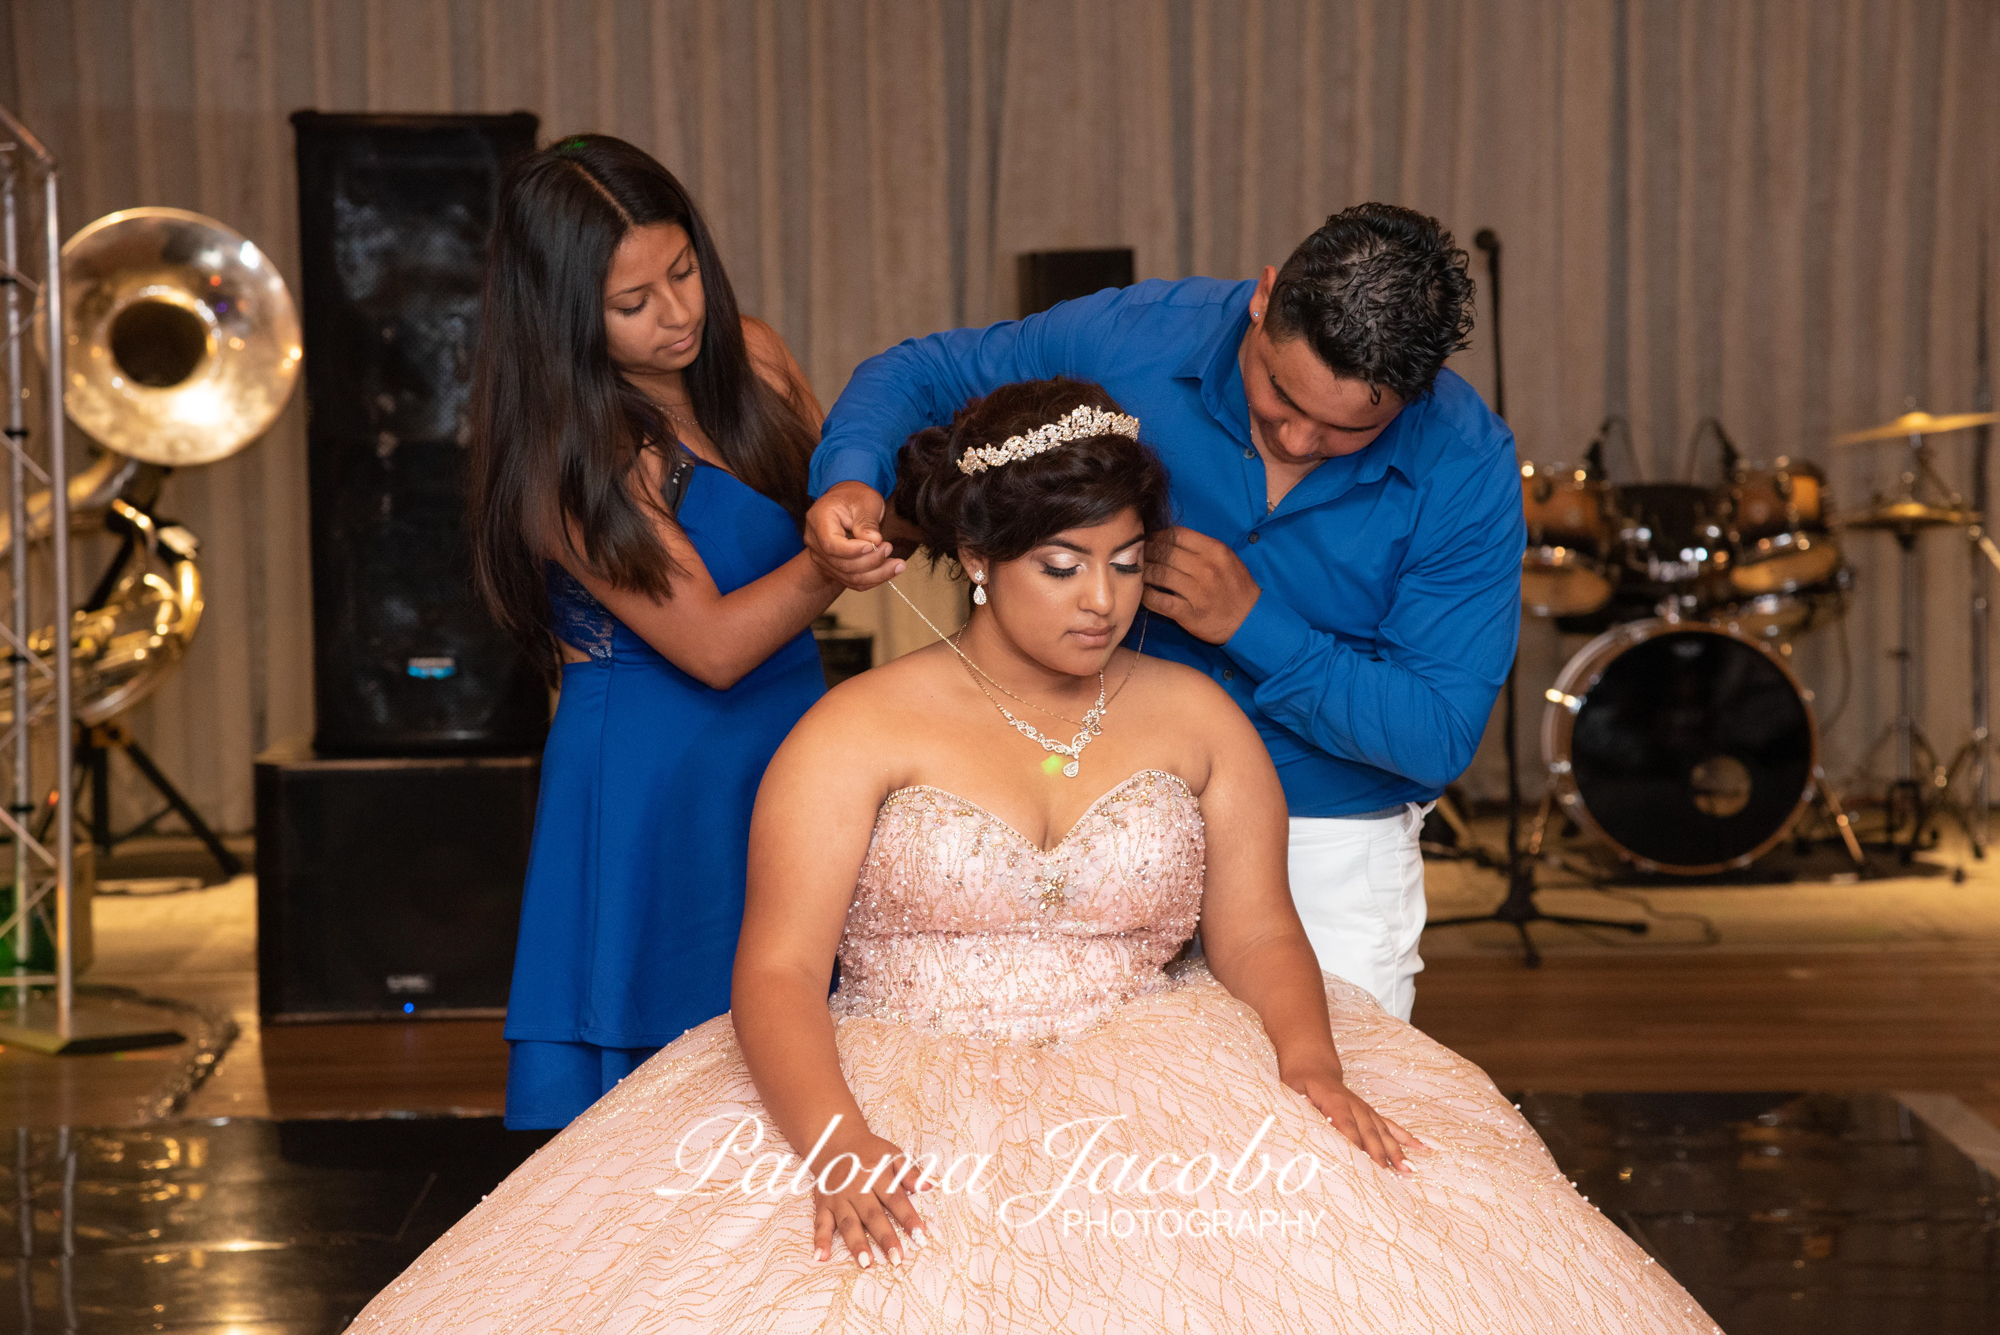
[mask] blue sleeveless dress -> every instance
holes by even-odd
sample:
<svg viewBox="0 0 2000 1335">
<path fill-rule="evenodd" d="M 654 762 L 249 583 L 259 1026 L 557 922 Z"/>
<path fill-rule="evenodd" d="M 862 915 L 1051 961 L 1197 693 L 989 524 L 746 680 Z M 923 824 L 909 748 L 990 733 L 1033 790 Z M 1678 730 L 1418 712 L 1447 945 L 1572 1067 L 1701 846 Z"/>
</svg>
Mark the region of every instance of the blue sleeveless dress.
<svg viewBox="0 0 2000 1335">
<path fill-rule="evenodd" d="M 776 747 L 825 689 L 813 634 L 804 630 L 727 691 L 713 689 L 672 665 L 607 610 L 561 567 L 551 563 L 547 573 L 555 634 L 590 657 L 564 666 L 559 702 L 547 741 L 506 1026 L 510 1055 L 505 1122 L 511 1128 L 563 1127 L 663 1044 L 729 1009 L 730 976 L 743 912 L 749 823 L 756 788 Z M 799 533 L 783 508 L 721 468 L 701 465 L 693 473 L 677 517 L 723 594 L 766 575 L 803 550 Z"/>
</svg>

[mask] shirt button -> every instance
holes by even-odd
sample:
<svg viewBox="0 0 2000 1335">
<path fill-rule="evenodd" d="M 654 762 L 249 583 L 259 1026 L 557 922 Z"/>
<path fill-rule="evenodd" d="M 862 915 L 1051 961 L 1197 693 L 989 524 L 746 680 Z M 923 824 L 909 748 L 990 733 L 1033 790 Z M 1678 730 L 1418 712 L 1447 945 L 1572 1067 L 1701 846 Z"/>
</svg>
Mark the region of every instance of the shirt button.
<svg viewBox="0 0 2000 1335">
<path fill-rule="evenodd" d="M 1227 681 L 1233 679 L 1233 669 L 1224 668 L 1221 675 L 1223 680 Z"/>
<path fill-rule="evenodd" d="M 1260 534 L 1254 531 L 1248 534 L 1247 541 L 1253 544 L 1258 542 Z"/>
<path fill-rule="evenodd" d="M 1247 448 L 1243 450 L 1243 456 L 1247 459 L 1252 459 L 1255 457 L 1255 453 L 1253 449 Z"/>
</svg>

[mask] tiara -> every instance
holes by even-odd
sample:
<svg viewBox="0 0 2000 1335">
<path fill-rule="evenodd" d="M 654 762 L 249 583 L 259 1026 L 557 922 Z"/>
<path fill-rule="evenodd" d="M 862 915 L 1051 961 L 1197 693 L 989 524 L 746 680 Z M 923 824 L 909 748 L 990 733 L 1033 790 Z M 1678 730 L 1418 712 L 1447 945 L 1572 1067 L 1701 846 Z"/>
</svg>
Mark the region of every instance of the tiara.
<svg viewBox="0 0 2000 1335">
<path fill-rule="evenodd" d="M 965 450 L 958 462 L 959 470 L 968 475 L 973 475 L 993 467 L 1034 456 L 1067 442 L 1111 434 L 1137 439 L 1140 425 L 1136 417 L 1086 405 L 1077 407 L 1055 422 L 1046 424 L 1024 434 L 1011 437 L 1000 444 L 976 447 Z"/>
</svg>

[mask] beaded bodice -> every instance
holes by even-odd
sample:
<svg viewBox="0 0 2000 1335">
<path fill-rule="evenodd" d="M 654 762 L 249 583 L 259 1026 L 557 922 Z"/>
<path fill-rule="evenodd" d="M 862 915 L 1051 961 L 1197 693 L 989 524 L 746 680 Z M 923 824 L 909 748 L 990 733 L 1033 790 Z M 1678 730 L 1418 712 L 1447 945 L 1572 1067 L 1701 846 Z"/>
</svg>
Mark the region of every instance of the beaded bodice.
<svg viewBox="0 0 2000 1335">
<path fill-rule="evenodd" d="M 928 786 L 898 789 L 881 806 L 840 947 L 841 985 L 832 1002 L 836 1017 L 884 1017 L 928 1028 L 1019 1041 L 1049 1041 L 1086 1029 L 1127 999 L 1175 985 L 1162 968 L 1194 932 L 1203 887 L 1203 832 L 1198 803 L 1184 782 L 1166 771 L 1146 770 L 1133 775 L 1094 803 L 1054 848 L 1044 851 L 986 810 L 951 793 Z"/>
</svg>

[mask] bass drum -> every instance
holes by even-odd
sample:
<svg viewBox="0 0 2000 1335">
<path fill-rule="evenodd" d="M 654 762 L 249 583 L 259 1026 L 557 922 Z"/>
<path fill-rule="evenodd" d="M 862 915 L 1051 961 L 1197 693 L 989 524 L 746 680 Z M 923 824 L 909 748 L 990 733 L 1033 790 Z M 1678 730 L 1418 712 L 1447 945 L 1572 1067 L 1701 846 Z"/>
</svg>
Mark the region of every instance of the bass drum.
<svg viewBox="0 0 2000 1335">
<path fill-rule="evenodd" d="M 1744 867 L 1766 852 L 1789 832 L 1815 795 L 1818 737 L 1807 694 L 1777 653 L 1726 627 L 1654 619 L 1622 625 L 1594 639 L 1566 666 L 1548 697 L 1542 742 L 1555 793 L 1576 823 L 1643 870 L 1696 875 Z"/>
</svg>

